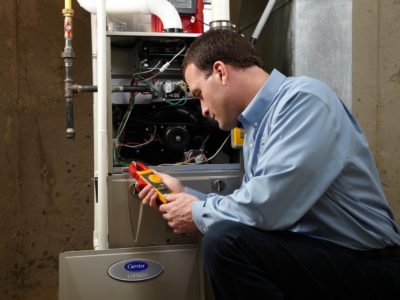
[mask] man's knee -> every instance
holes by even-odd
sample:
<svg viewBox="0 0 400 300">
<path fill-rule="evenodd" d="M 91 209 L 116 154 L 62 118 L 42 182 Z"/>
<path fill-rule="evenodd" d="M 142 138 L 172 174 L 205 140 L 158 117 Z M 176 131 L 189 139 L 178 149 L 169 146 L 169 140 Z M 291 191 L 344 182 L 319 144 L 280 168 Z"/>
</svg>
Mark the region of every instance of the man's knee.
<svg viewBox="0 0 400 300">
<path fill-rule="evenodd" d="M 211 226 L 203 238 L 203 260 L 206 273 L 211 281 L 216 298 L 225 299 L 246 299 L 250 290 L 256 295 L 264 299 L 270 294 L 272 299 L 282 299 L 281 292 L 267 276 L 262 264 L 260 264 L 265 258 L 259 260 L 257 256 L 263 256 L 258 247 L 259 241 L 264 241 L 264 235 L 268 240 L 269 233 L 237 222 L 224 221 L 215 224 Z"/>
<path fill-rule="evenodd" d="M 222 253 L 226 254 L 233 242 L 235 238 L 235 232 L 237 231 L 236 227 L 240 227 L 240 223 L 229 221 L 222 221 L 212 225 L 204 236 L 202 242 L 202 248 L 203 254 L 206 260 L 217 255 Z"/>
<path fill-rule="evenodd" d="M 237 222 L 229 221 L 221 221 L 212 225 L 204 236 L 203 241 L 204 246 L 219 244 L 220 242 L 224 243 L 236 238 L 242 231 L 241 227 L 247 226 Z"/>
<path fill-rule="evenodd" d="M 250 227 L 237 222 L 229 221 L 222 221 L 212 225 L 204 236 L 202 243 L 202 250 L 205 264 L 209 263 L 213 265 L 217 263 L 220 258 L 226 259 L 229 255 L 233 254 L 237 241 Z"/>
</svg>

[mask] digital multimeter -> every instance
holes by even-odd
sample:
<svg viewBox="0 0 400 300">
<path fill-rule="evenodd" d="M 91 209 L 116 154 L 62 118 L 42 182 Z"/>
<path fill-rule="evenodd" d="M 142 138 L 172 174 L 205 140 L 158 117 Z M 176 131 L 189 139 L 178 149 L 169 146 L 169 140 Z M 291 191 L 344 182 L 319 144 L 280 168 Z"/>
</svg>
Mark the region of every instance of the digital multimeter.
<svg viewBox="0 0 400 300">
<path fill-rule="evenodd" d="M 164 195 L 172 193 L 172 191 L 164 184 L 159 176 L 155 174 L 153 170 L 139 162 L 131 162 L 129 168 L 129 172 L 139 183 L 139 187 L 142 188 L 148 184 L 152 186 L 155 190 L 158 196 L 159 200 L 163 203 L 168 203 Z"/>
</svg>

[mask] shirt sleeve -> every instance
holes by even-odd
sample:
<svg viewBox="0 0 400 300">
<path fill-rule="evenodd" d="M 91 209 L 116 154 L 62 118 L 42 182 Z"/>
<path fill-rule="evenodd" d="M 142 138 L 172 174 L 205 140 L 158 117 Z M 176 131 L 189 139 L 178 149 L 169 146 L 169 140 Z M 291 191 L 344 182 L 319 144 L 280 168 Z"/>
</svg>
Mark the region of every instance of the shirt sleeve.
<svg viewBox="0 0 400 300">
<path fill-rule="evenodd" d="M 201 201 L 205 201 L 206 197 L 207 199 L 207 194 L 201 192 L 189 187 L 185 187 L 185 192 L 191 195 L 195 196 Z"/>
<path fill-rule="evenodd" d="M 241 187 L 228 196 L 222 196 L 214 194 L 209 194 L 203 202 L 194 202 L 193 207 L 193 218 L 200 231 L 206 232 L 209 226 L 219 221 L 228 220 L 239 222 L 265 230 L 277 230 L 286 229 L 293 225 L 310 209 L 337 177 L 343 167 L 338 153 L 335 149 L 339 135 L 339 127 L 337 123 L 340 119 L 337 105 L 331 105 L 313 93 L 299 92 L 283 102 L 274 113 L 273 122 L 269 129 L 264 129 L 263 135 L 267 135 L 268 139 L 265 145 L 255 142 L 256 162 L 248 162 L 250 171 L 246 170 L 246 178 Z"/>
</svg>

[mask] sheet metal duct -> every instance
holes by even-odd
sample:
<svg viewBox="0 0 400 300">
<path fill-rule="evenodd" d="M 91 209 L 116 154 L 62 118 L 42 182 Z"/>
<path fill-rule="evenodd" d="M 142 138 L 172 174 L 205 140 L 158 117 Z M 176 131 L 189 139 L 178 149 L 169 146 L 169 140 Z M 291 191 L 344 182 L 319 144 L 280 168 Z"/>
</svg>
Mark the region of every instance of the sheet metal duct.
<svg viewBox="0 0 400 300">
<path fill-rule="evenodd" d="M 352 0 L 294 0 L 292 6 L 292 14 L 290 26 L 291 46 L 292 58 L 290 70 L 293 75 L 307 75 L 322 80 L 335 90 L 341 98 L 344 103 L 350 108 L 352 103 Z"/>
<path fill-rule="evenodd" d="M 276 68 L 288 75 L 300 76 L 306 75 L 319 79 L 329 85 L 341 98 L 344 103 L 351 109 L 352 87 L 352 0 L 277 0 L 269 18 L 262 31 L 256 47 L 264 61 L 267 71 Z M 268 2 L 264 0 L 254 0 L 251 7 L 242 1 L 240 3 L 240 13 L 239 20 L 233 20 L 249 39 L 263 9 Z"/>
</svg>

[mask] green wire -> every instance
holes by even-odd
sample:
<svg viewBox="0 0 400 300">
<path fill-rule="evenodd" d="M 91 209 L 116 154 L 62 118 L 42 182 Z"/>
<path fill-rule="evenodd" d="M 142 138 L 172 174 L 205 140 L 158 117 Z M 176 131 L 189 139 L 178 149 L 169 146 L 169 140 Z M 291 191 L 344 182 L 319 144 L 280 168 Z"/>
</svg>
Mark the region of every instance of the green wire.
<svg viewBox="0 0 400 300">
<path fill-rule="evenodd" d="M 135 97 L 133 94 L 130 100 L 129 105 L 127 111 L 126 111 L 122 120 L 118 128 L 115 137 L 114 135 L 115 143 L 113 154 L 113 160 L 115 164 L 119 164 L 120 163 L 118 159 L 120 151 L 120 147 L 117 147 L 121 135 L 126 126 L 127 122 L 128 121 L 132 111 L 135 104 Z"/>
</svg>

